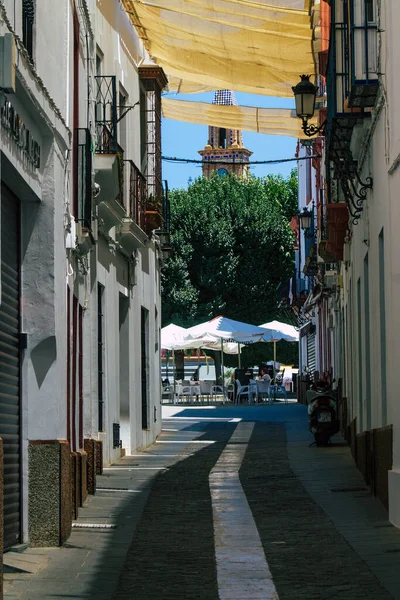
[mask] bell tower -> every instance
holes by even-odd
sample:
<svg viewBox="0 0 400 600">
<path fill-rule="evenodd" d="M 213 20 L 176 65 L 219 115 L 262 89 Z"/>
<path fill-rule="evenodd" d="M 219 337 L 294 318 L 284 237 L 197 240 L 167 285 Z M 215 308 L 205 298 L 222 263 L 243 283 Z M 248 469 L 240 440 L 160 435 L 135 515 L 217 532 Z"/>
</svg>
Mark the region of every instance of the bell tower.
<svg viewBox="0 0 400 600">
<path fill-rule="evenodd" d="M 202 157 L 202 168 L 203 176 L 207 178 L 215 171 L 222 176 L 228 173 L 233 173 L 240 177 L 247 177 L 250 171 L 249 158 L 253 153 L 245 148 L 244 149 L 242 131 L 238 129 L 229 129 L 213 126 L 209 126 L 209 139 L 204 149 L 198 152 Z M 217 90 L 214 95 L 213 104 L 217 105 L 236 106 L 237 104 L 234 92 L 231 90 Z"/>
</svg>

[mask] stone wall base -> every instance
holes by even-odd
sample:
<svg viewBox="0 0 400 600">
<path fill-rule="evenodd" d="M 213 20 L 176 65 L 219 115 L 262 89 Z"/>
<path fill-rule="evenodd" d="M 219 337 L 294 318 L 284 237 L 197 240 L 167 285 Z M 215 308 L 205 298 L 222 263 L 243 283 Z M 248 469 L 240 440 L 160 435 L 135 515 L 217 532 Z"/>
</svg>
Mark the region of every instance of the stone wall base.
<svg viewBox="0 0 400 600">
<path fill-rule="evenodd" d="M 38 547 L 43 546 L 59 546 L 67 540 L 71 532 L 72 518 L 71 493 L 71 467 L 69 443 L 65 441 L 55 440 L 36 440 L 29 442 L 28 456 L 29 466 L 28 522 L 28 532 L 30 545 Z"/>
<path fill-rule="evenodd" d="M 103 441 L 101 440 L 95 440 L 96 448 L 96 474 L 98 475 L 102 475 L 103 471 Z"/>
<path fill-rule="evenodd" d="M 96 488 L 96 440 L 92 439 L 84 439 L 84 449 L 87 455 L 87 490 L 88 494 L 95 494 Z"/>
</svg>

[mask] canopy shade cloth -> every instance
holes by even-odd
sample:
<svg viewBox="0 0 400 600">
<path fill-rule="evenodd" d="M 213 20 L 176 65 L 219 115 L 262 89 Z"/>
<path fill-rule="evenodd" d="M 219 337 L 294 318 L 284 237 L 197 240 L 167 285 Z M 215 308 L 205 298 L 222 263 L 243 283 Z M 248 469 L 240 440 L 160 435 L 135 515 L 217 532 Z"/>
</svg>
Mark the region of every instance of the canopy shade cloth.
<svg viewBox="0 0 400 600">
<path fill-rule="evenodd" d="M 296 117 L 296 110 L 285 109 L 255 108 L 257 107 L 210 104 L 203 102 L 184 101 L 163 97 L 162 102 L 162 111 L 164 118 L 231 129 L 237 129 L 266 134 L 284 135 L 300 139 L 307 138 L 302 129 L 300 120 Z M 308 123 L 319 125 L 319 115 L 318 110 L 313 118 Z"/>
<path fill-rule="evenodd" d="M 258 0 L 121 0 L 149 53 L 170 77 L 170 90 L 185 93 L 191 93 L 208 89 L 232 89 L 239 91 L 285 97 L 292 97 L 292 88 L 301 73 L 315 74 L 313 53 L 310 9 L 314 0 L 270 0 L 266 2 Z"/>
</svg>

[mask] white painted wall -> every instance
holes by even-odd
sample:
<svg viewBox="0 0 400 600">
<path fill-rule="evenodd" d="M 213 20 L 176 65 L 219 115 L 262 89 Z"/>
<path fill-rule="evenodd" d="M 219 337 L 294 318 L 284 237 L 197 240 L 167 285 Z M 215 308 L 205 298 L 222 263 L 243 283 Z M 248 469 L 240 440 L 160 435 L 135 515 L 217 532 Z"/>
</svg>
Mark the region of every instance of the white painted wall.
<svg viewBox="0 0 400 600">
<path fill-rule="evenodd" d="M 27 510 L 29 473 L 27 455 L 29 440 L 67 439 L 67 371 L 66 283 L 68 283 L 84 308 L 83 323 L 83 363 L 84 437 L 103 438 L 105 465 L 118 459 L 121 451 L 112 448 L 112 424 L 120 422 L 120 382 L 119 295 L 123 294 L 129 300 L 129 353 L 124 357 L 123 386 L 129 397 L 129 420 L 121 431 L 127 453 L 152 443 L 161 430 L 160 351 L 156 347 L 155 308 L 158 313 L 158 330 L 161 315 L 159 254 L 154 239 L 138 254 L 134 287 L 128 285 L 128 261 L 101 235 L 96 246 L 82 263 L 71 250 L 65 248 L 65 228 L 71 209 L 72 194 L 71 133 L 73 109 L 73 37 L 72 0 L 58 0 L 56 11 L 52 0 L 37 1 L 34 69 L 17 52 L 17 90 L 9 99 L 41 147 L 41 166 L 39 170 L 28 168 L 15 143 L 0 127 L 0 147 L 5 168 L 2 177 L 12 176 L 10 185 L 21 201 L 22 286 L 21 303 L 22 331 L 28 333 L 28 347 L 24 352 L 22 364 L 23 536 L 27 540 Z M 93 30 L 97 39 L 91 39 L 80 10 L 81 35 L 80 68 L 80 127 L 88 127 L 88 65 L 93 70 L 96 42 L 104 55 L 104 74 L 114 74 L 128 94 L 128 105 L 138 101 L 139 85 L 136 66 L 144 56 L 143 47 L 117 0 L 87 0 Z M 105 286 L 105 335 L 106 339 L 105 406 L 105 432 L 98 432 L 97 347 L 97 281 Z M 143 431 L 141 425 L 140 350 L 140 312 L 142 305 L 149 310 L 149 377 L 150 421 L 148 430 Z M 127 138 L 126 157 L 140 164 L 139 106 L 126 115 Z M 6 20 L 0 23 L 0 35 L 11 32 L 21 36 L 22 0 L 5 0 Z M 89 106 L 89 119 L 93 119 L 93 107 Z"/>
<path fill-rule="evenodd" d="M 89 255 L 90 272 L 85 283 L 84 277 L 75 288 L 81 303 L 86 302 L 87 306 L 84 317 L 84 437 L 98 437 L 103 440 L 104 458 L 105 465 L 119 459 L 120 451 L 112 447 L 112 423 L 120 423 L 122 445 L 128 454 L 153 442 L 161 429 L 160 359 L 159 350 L 155 352 L 155 307 L 161 316 L 160 294 L 160 265 L 155 244 L 152 240 L 145 248 L 137 252 L 136 263 L 129 266 L 125 257 L 101 235 L 96 246 Z M 137 37 L 119 3 L 115 2 L 99 2 L 91 4 L 93 20 L 92 27 L 96 34 L 91 46 L 94 53 L 96 46 L 102 55 L 102 75 L 116 75 L 118 93 L 120 84 L 127 97 L 127 105 L 135 104 L 139 98 L 139 84 L 137 65 L 144 56 L 142 44 Z M 97 350 L 97 282 L 104 286 L 104 332 L 105 340 L 104 411 L 105 425 L 103 433 L 98 431 Z M 141 306 L 149 310 L 149 408 L 150 422 L 148 430 L 142 430 L 141 405 Z M 121 123 L 125 127 L 127 143 L 123 155 L 140 165 L 140 113 L 138 106 L 128 112 Z M 128 355 L 120 356 L 119 301 L 121 293 L 129 304 L 127 323 L 129 332 Z M 82 92 L 80 99 L 81 126 L 86 126 L 87 96 Z M 81 89 L 85 87 L 87 61 L 81 59 Z M 135 268 L 135 285 L 130 288 L 128 273 Z M 157 423 L 153 420 L 157 407 Z M 115 238 L 115 232 L 112 228 L 110 235 Z M 120 393 L 123 399 L 121 411 Z M 78 268 L 75 261 L 74 272 Z"/>
<path fill-rule="evenodd" d="M 373 175 L 373 190 L 369 193 L 360 222 L 352 228 L 351 259 L 350 266 L 342 269 L 344 280 L 343 305 L 348 315 L 346 320 L 348 369 L 345 385 L 350 403 L 351 418 L 358 417 L 358 432 L 370 427 L 378 428 L 389 424 L 393 424 L 393 469 L 389 474 L 389 519 L 400 528 L 400 412 L 398 375 L 400 368 L 399 342 L 400 338 L 400 313 L 398 308 L 400 295 L 400 238 L 398 228 L 400 217 L 399 191 L 400 187 L 400 114 L 397 107 L 400 88 L 398 75 L 400 64 L 400 48 L 397 25 L 400 18 L 400 6 L 393 2 L 380 2 L 381 12 L 382 50 L 380 56 L 381 85 L 384 93 L 372 119 L 372 135 L 367 154 L 362 166 L 362 178 Z M 369 262 L 370 350 L 372 375 L 370 381 L 371 423 L 367 423 L 367 388 L 369 380 L 365 365 L 366 351 L 365 326 L 361 332 L 361 374 L 359 368 L 360 340 L 358 330 L 357 281 L 360 280 L 362 293 L 361 312 L 363 321 L 365 312 L 364 285 L 364 260 L 367 253 Z M 381 368 L 380 283 L 379 250 L 379 234 L 384 230 L 384 248 L 386 331 L 386 374 Z M 387 415 L 386 419 L 382 399 L 382 380 L 386 380 L 387 394 Z M 360 406 L 358 394 L 361 385 L 364 391 Z"/>
</svg>

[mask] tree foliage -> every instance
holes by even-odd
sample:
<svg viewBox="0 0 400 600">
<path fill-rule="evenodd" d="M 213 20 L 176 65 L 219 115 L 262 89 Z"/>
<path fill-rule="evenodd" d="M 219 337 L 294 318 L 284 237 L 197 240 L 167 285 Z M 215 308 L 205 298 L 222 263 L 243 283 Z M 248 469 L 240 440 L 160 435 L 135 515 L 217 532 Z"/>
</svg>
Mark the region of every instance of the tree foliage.
<svg viewBox="0 0 400 600">
<path fill-rule="evenodd" d="M 289 226 L 290 219 L 297 210 L 297 174 L 294 170 L 288 178 L 270 175 L 263 179 L 251 178 L 247 180 L 230 175 L 223 177 L 215 175 L 209 179 L 199 178 L 186 190 L 177 189 L 170 192 L 171 212 L 171 240 L 174 253 L 167 263 L 163 273 L 163 324 L 173 322 L 186 327 L 222 314 L 231 318 L 258 324 L 274 318 L 277 306 L 277 286 L 293 272 L 293 233 Z"/>
</svg>

